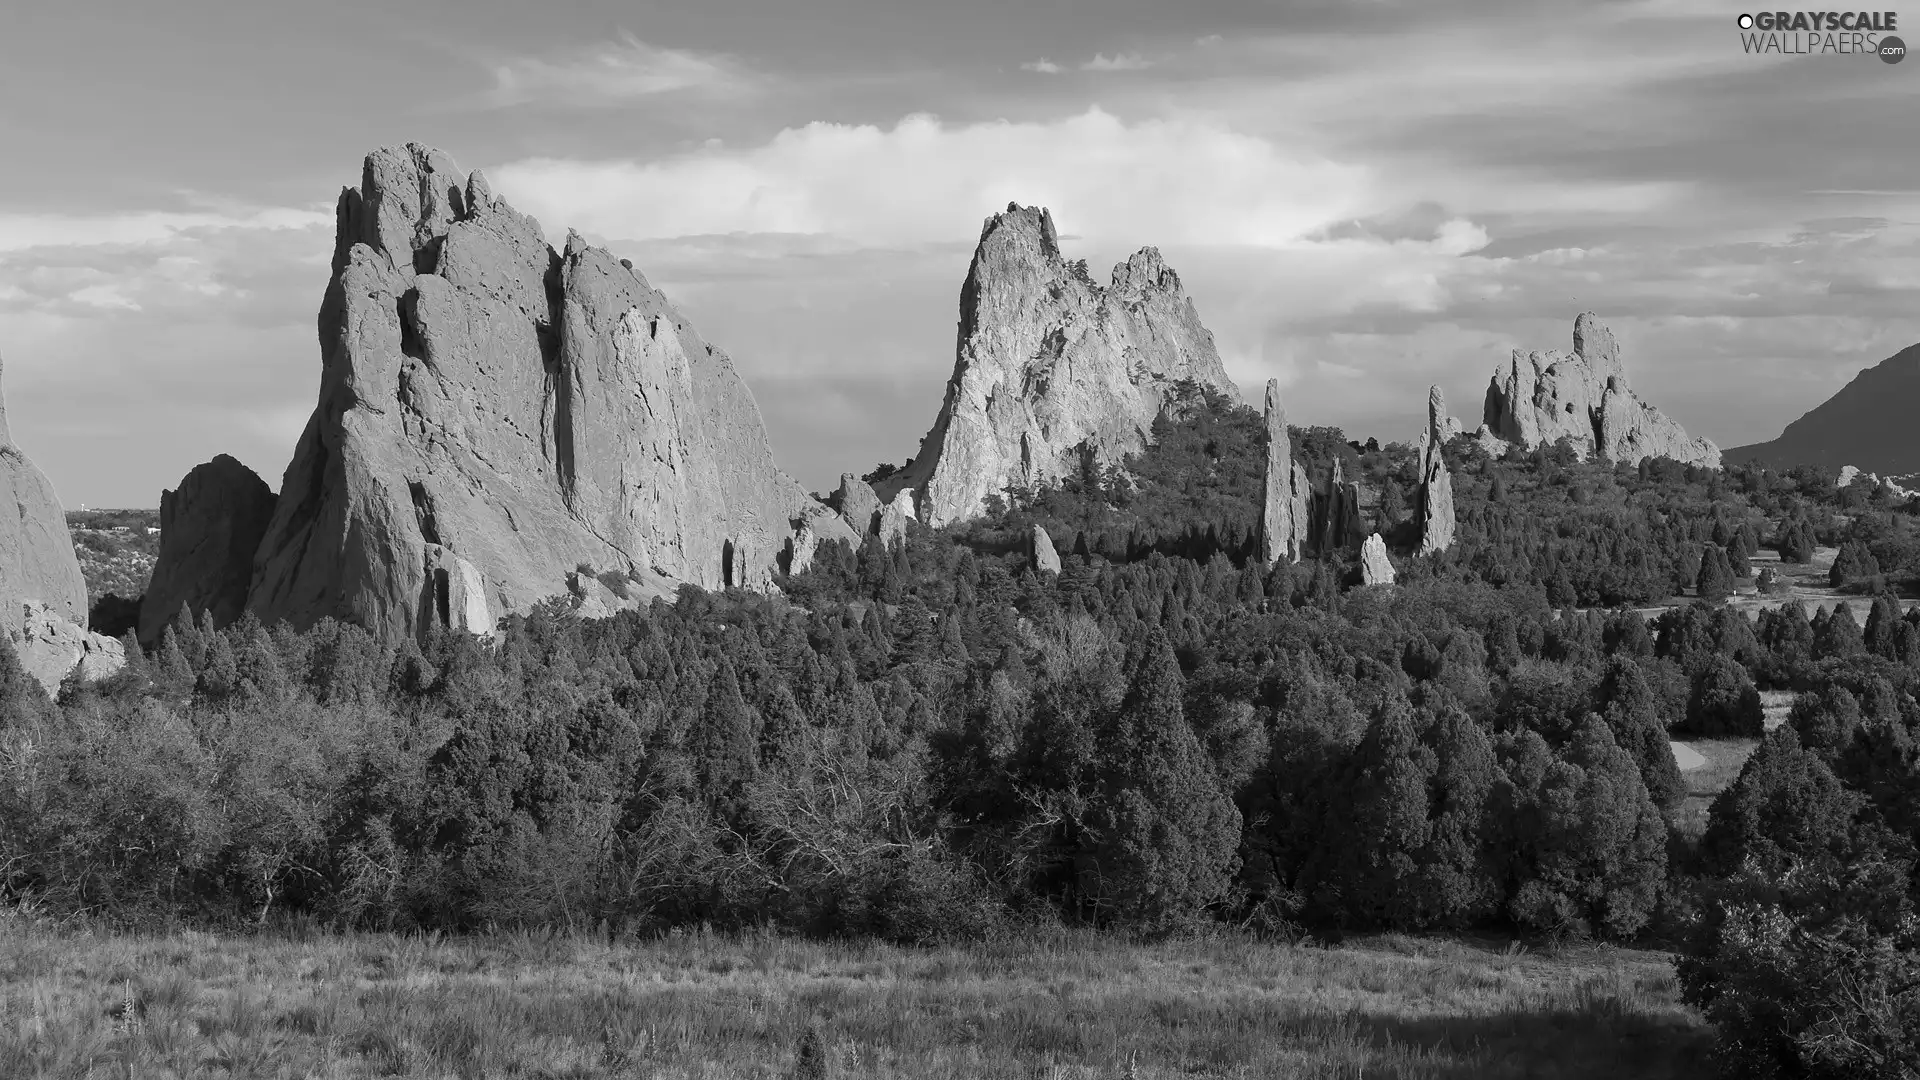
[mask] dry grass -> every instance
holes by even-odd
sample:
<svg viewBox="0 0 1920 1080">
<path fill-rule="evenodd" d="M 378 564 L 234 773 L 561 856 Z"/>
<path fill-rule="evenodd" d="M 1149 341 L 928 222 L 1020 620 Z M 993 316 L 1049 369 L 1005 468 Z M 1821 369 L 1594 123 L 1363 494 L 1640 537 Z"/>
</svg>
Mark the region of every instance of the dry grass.
<svg viewBox="0 0 1920 1080">
<path fill-rule="evenodd" d="M 631 945 L 527 934 L 455 939 L 320 935 L 119 937 L 46 928 L 0 917 L 0 1074 L 9 1078 L 66 1077 L 749 1077 L 974 1078 L 1262 1077 L 1676 1077 L 1705 1075 L 1709 1032 L 1681 1005 L 1665 954 L 1598 948 L 1544 955 L 1492 945 L 1387 937 L 1328 950 L 1230 939 L 1137 946 L 1072 935 L 967 949 L 912 951 L 876 945 L 694 935 Z"/>
<path fill-rule="evenodd" d="M 1754 737 L 1731 738 L 1689 739 L 1685 743 L 1707 760 L 1706 766 L 1682 773 L 1687 789 L 1687 796 L 1679 810 L 1674 825 L 1675 831 L 1690 839 L 1698 840 L 1705 832 L 1709 809 L 1714 798 L 1737 778 L 1747 759 L 1758 746 L 1759 740 Z"/>
</svg>

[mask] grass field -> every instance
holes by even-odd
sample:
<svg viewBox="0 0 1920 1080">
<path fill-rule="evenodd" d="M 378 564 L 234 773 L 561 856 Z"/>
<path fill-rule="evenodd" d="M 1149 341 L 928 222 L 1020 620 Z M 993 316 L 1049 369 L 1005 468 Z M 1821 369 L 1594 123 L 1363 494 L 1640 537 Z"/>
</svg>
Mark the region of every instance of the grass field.
<svg viewBox="0 0 1920 1080">
<path fill-rule="evenodd" d="M 1326 949 L 1228 938 L 1140 946 L 1071 935 L 962 949 L 915 951 L 883 946 L 696 934 L 630 945 L 535 934 L 460 939 L 320 934 L 109 936 L 0 919 L 0 1077 L 51 1077 L 606 1077 L 1119 1078 L 1123 1077 L 1514 1078 L 1705 1077 L 1711 1033 L 1681 1004 L 1665 954 L 1599 947 L 1544 953 L 1485 943 L 1386 937 Z"/>
<path fill-rule="evenodd" d="M 1682 773 L 1687 789 L 1687 796 L 1673 820 L 1675 831 L 1691 839 L 1697 839 L 1704 834 L 1710 807 L 1715 797 L 1737 778 L 1746 761 L 1759 745 L 1759 739 L 1731 737 L 1708 739 L 1688 739 L 1685 743 L 1707 760 L 1705 766 Z"/>
</svg>

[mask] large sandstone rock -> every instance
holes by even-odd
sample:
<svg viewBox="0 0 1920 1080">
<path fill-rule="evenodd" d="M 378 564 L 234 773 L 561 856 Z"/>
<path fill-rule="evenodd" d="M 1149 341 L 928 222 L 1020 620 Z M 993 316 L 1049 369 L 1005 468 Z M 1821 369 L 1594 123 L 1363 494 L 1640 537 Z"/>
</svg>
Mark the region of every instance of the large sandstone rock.
<svg viewBox="0 0 1920 1080">
<path fill-rule="evenodd" d="M 1296 563 L 1305 555 L 1308 543 L 1310 489 L 1305 469 L 1292 460 L 1290 438 L 1277 380 L 1269 380 L 1266 387 L 1265 412 L 1267 443 L 1263 495 L 1262 556 L 1264 564 L 1270 566 L 1283 559 Z"/>
<path fill-rule="evenodd" d="M 1388 555 L 1384 540 L 1379 533 L 1372 533 L 1362 544 L 1361 555 L 1362 582 L 1366 585 L 1392 585 L 1395 581 L 1395 572 Z"/>
<path fill-rule="evenodd" d="M 69 622 L 85 626 L 88 613 L 87 589 L 59 501 L 52 484 L 12 441 L 3 403 L 0 403 L 0 509 L 0 603 L 0 611 L 8 619 L 19 619 L 23 604 L 35 600 Z"/>
<path fill-rule="evenodd" d="M 1508 366 L 1494 375 L 1486 396 L 1485 423 L 1499 437 L 1530 449 L 1566 437 L 1583 456 L 1597 455 L 1607 460 L 1635 464 L 1648 457 L 1660 457 L 1717 468 L 1721 452 L 1709 439 L 1689 437 L 1682 427 L 1631 392 L 1615 339 L 1592 313 L 1583 313 L 1575 320 L 1573 353 L 1567 354 L 1514 351 Z"/>
<path fill-rule="evenodd" d="M 249 468 L 226 454 L 193 468 L 175 489 L 162 492 L 160 503 L 161 534 L 158 557 L 142 602 L 138 632 L 141 643 L 150 647 L 158 642 L 165 627 L 185 611 L 194 616 L 208 611 L 217 625 L 231 624 L 245 609 L 255 553 L 272 517 L 277 497 L 262 479 Z"/>
<path fill-rule="evenodd" d="M 940 412 L 911 464 L 879 484 L 880 499 L 890 502 L 897 491 L 913 489 L 918 520 L 935 526 L 977 515 L 988 497 L 1009 486 L 1041 485 L 1077 469 L 1083 446 L 1102 462 L 1115 463 L 1145 447 L 1153 423 L 1174 386 L 1188 379 L 1230 396 L 1237 392 L 1178 277 L 1152 248 L 1145 248 L 1114 268 L 1110 286 L 1095 284 L 1082 263 L 1069 263 L 1062 255 L 1053 221 L 1047 210 L 1012 205 L 986 222 L 962 293 L 956 363 Z"/>
<path fill-rule="evenodd" d="M 878 517 L 882 503 L 872 487 L 865 481 L 849 473 L 842 473 L 838 489 L 829 499 L 844 522 L 856 536 L 856 544 L 879 528 Z"/>
<path fill-rule="evenodd" d="M 1062 566 L 1058 553 L 1048 533 L 1042 526 L 1035 524 L 1030 532 L 1030 555 L 1033 567 L 1036 572 L 1047 574 L 1057 574 L 1061 572 Z"/>
<path fill-rule="evenodd" d="M 1456 518 L 1451 481 L 1442 450 L 1450 434 L 1457 434 L 1459 425 L 1450 423 L 1441 389 L 1436 385 L 1430 389 L 1428 427 L 1421 437 L 1420 446 L 1422 540 L 1419 551 L 1422 555 L 1445 551 L 1452 544 L 1456 527 Z"/>
<path fill-rule="evenodd" d="M 44 686 L 50 695 L 56 693 L 63 680 L 77 668 L 83 681 L 96 681 L 112 674 L 125 665 L 125 649 L 120 641 L 91 632 L 68 619 L 52 606 L 29 600 L 14 612 L 19 622 L 9 633 L 16 652 L 25 670 Z"/>
<path fill-rule="evenodd" d="M 23 666 L 52 694 L 77 664 L 86 678 L 99 678 L 114 671 L 125 661 L 120 642 L 87 631 L 87 590 L 60 502 L 51 483 L 12 441 L 4 401 L 0 395 L 0 630 L 11 642 Z"/>
<path fill-rule="evenodd" d="M 726 356 L 708 344 L 630 264 L 571 235 L 562 253 L 547 246 L 538 223 L 493 194 L 481 174 L 466 175 L 442 152 L 412 144 L 369 154 L 360 187 L 341 194 L 331 278 L 319 319 L 323 369 L 318 403 L 289 465 L 272 521 L 255 556 L 248 607 L 265 622 L 286 618 L 299 628 L 331 615 L 388 637 L 417 634 L 436 621 L 485 632 L 495 619 L 553 596 L 635 603 L 679 584 L 763 587 L 811 499 L 773 463 L 758 407 Z M 621 587 L 585 585 L 604 575 Z"/>
</svg>

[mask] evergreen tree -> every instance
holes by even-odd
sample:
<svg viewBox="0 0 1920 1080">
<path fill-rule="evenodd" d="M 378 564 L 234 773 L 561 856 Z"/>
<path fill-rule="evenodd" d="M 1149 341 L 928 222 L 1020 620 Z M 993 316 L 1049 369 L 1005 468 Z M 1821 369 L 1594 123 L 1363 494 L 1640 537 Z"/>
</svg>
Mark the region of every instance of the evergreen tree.
<svg viewBox="0 0 1920 1080">
<path fill-rule="evenodd" d="M 756 772 L 758 724 L 743 700 L 734 666 L 722 655 L 709 683 L 697 724 L 689 734 L 687 750 L 703 797 L 731 813 L 740 794 Z"/>
<path fill-rule="evenodd" d="M 1856 657 L 1864 651 L 1863 633 L 1849 606 L 1843 601 L 1814 622 L 1813 654 L 1818 659 Z"/>
<path fill-rule="evenodd" d="M 1819 689 L 1798 695 L 1790 711 L 1788 724 L 1796 733 L 1799 746 L 1831 763 L 1851 744 L 1863 718 L 1855 697 L 1843 686 L 1829 685 Z"/>
<path fill-rule="evenodd" d="M 1076 863 L 1083 895 L 1107 917 L 1151 928 L 1179 925 L 1200 915 L 1208 905 L 1224 897 L 1233 871 L 1241 826 L 1240 812 L 1217 784 L 1215 772 L 1183 714 L 1183 680 L 1164 632 L 1150 632 L 1123 702 L 1100 727 L 1097 799 L 1088 814 L 1093 836 Z"/>
<path fill-rule="evenodd" d="M 1513 831 L 1514 876 L 1507 909 L 1519 924 L 1540 931 L 1580 935 L 1597 932 L 1622 937 L 1636 933 L 1650 919 L 1666 874 L 1667 830 L 1630 757 L 1615 744 L 1605 724 L 1591 716 L 1577 731 L 1563 758 L 1555 760 L 1531 732 L 1519 737 L 1495 803 Z"/>
<path fill-rule="evenodd" d="M 1724 602 L 1732 593 L 1734 575 L 1724 549 L 1716 545 L 1710 545 L 1704 550 L 1696 580 L 1697 593 L 1701 599 L 1710 603 Z"/>
<path fill-rule="evenodd" d="M 1636 662 L 1615 658 L 1609 662 L 1597 695 L 1599 709 L 1617 744 L 1634 759 L 1649 795 L 1661 810 L 1670 813 L 1677 809 L 1686 796 L 1687 789 L 1675 759 L 1666 726 L 1661 720 L 1659 705 Z"/>
<path fill-rule="evenodd" d="M 1325 907 L 1364 924 L 1414 928 L 1426 923 L 1426 899 L 1415 883 L 1420 857 L 1430 841 L 1429 790 L 1439 767 L 1435 753 L 1417 740 L 1411 706 L 1396 695 L 1377 712 L 1348 764 L 1326 827 L 1333 833 L 1325 847 L 1327 866 L 1317 874 L 1316 900 Z"/>
<path fill-rule="evenodd" d="M 1793 727 L 1785 724 L 1768 734 L 1745 763 L 1738 778 L 1714 800 L 1700 850 L 1704 869 L 1721 877 L 1735 873 L 1750 859 L 1757 861 L 1762 874 L 1777 875 L 1787 870 L 1792 861 L 1823 853 L 1845 857 L 1855 820 L 1866 800 L 1845 787 L 1818 756 L 1801 747 Z"/>
<path fill-rule="evenodd" d="M 1764 730 L 1764 714 L 1757 689 L 1747 671 L 1728 657 L 1717 655 L 1703 664 L 1694 677 L 1686 711 L 1686 726 L 1689 733 L 1701 736 L 1760 736 Z"/>
</svg>

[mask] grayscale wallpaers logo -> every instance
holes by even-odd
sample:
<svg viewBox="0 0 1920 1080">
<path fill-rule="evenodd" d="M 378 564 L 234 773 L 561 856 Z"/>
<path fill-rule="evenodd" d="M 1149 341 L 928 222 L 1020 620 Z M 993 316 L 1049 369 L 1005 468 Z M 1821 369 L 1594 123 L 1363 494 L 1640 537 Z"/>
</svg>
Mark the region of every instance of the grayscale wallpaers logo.
<svg viewBox="0 0 1920 1080">
<path fill-rule="evenodd" d="M 1893 33 L 1897 28 L 1897 12 L 1791 12 L 1777 11 L 1740 14 L 1737 19 L 1743 49 L 1746 53 L 1793 55 L 1840 55 L 1876 57 L 1886 64 L 1897 64 L 1906 57 L 1904 42 Z"/>
</svg>

